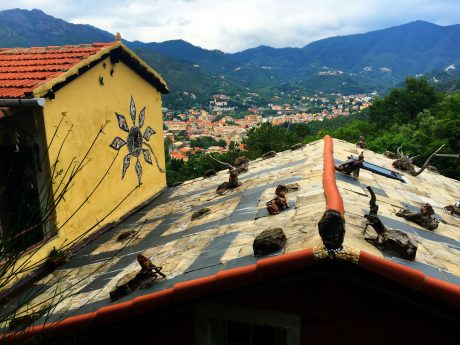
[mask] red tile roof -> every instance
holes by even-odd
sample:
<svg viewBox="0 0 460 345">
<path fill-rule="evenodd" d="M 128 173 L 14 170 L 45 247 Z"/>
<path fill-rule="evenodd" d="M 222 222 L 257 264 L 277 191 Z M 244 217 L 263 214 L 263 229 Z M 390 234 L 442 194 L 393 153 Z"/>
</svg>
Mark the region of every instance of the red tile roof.
<svg viewBox="0 0 460 345">
<path fill-rule="evenodd" d="M 187 156 L 181 153 L 177 152 L 171 152 L 170 154 L 171 158 L 183 160 L 188 158 Z"/>
<path fill-rule="evenodd" d="M 52 89 L 54 79 L 57 83 L 72 75 L 78 74 L 78 69 L 85 66 L 97 59 L 101 59 L 102 55 L 120 47 L 138 72 L 145 75 L 151 81 L 163 92 L 168 92 L 166 84 L 160 76 L 120 42 L 111 42 L 109 43 L 100 43 L 73 45 L 21 48 L 0 48 L 0 98 L 20 98 L 41 97 Z M 50 86 L 41 88 L 46 85 Z"/>
<path fill-rule="evenodd" d="M 9 98 L 30 97 L 34 89 L 43 84 L 57 77 L 89 57 L 98 53 L 106 48 L 116 44 L 114 41 L 110 43 L 102 43 L 86 44 L 74 46 L 56 46 L 42 47 L 20 48 L 4 48 L 0 49 L 0 97 L 5 98 Z"/>
</svg>

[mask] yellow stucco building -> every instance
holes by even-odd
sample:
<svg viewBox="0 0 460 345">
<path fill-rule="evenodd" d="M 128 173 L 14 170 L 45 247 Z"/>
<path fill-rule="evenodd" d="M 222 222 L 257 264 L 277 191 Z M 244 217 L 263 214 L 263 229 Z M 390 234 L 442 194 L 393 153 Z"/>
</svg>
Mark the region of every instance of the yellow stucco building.
<svg viewBox="0 0 460 345">
<path fill-rule="evenodd" d="M 53 248 L 60 250 L 68 249 L 88 239 L 93 234 L 112 225 L 159 194 L 166 186 L 165 163 L 162 130 L 161 94 L 169 91 L 163 78 L 120 42 L 32 48 L 0 49 L 0 228 L 6 253 L 20 253 L 21 259 L 15 262 L 14 270 L 21 265 L 33 267 L 43 264 Z M 23 276 L 28 270 L 20 269 L 17 276 Z M 0 288 L 11 284 L 3 282 Z M 2 257 L 3 265 L 8 261 Z"/>
</svg>

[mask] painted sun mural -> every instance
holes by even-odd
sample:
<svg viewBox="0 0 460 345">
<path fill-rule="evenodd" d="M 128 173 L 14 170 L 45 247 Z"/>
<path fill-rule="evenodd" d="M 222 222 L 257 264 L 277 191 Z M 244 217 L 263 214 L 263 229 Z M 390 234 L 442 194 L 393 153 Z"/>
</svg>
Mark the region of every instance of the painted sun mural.
<svg viewBox="0 0 460 345">
<path fill-rule="evenodd" d="M 119 128 L 128 133 L 127 134 L 126 140 L 120 137 L 116 137 L 110 145 L 115 150 L 119 151 L 122 147 L 126 145 L 129 153 L 123 158 L 122 175 L 123 179 L 130 164 L 132 158 L 136 159 L 135 168 L 139 185 L 141 184 L 142 172 L 142 166 L 139 157 L 142 155 L 146 163 L 153 165 L 151 156 L 153 155 L 157 166 L 160 172 L 164 173 L 164 169 L 160 167 L 158 160 L 151 146 L 148 142 L 151 136 L 157 133 L 149 126 L 146 127 L 144 132 L 142 132 L 142 127 L 144 126 L 146 107 L 144 106 L 140 111 L 138 117 L 136 114 L 136 106 L 133 98 L 131 95 L 130 108 L 130 116 L 133 124 L 130 128 L 124 115 L 115 112 L 117 119 Z M 137 117 L 137 126 L 136 123 L 136 117 Z"/>
</svg>

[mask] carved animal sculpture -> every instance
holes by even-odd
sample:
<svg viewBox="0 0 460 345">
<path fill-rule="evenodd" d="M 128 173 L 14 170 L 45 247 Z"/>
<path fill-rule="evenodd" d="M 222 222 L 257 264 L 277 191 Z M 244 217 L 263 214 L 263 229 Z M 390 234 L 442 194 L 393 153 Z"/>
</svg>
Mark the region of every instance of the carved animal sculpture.
<svg viewBox="0 0 460 345">
<path fill-rule="evenodd" d="M 291 146 L 291 151 L 297 150 L 303 148 L 305 145 L 302 143 L 298 143 Z"/>
<path fill-rule="evenodd" d="M 205 171 L 203 175 L 203 178 L 208 178 L 216 175 L 216 171 L 214 169 L 210 169 L 206 171 Z"/>
<path fill-rule="evenodd" d="M 263 160 L 275 157 L 276 156 L 276 152 L 274 151 L 269 151 L 265 153 L 264 153 L 261 157 Z"/>
<path fill-rule="evenodd" d="M 384 233 L 386 230 L 386 228 L 383 223 L 378 216 L 378 210 L 379 208 L 376 202 L 376 197 L 374 192 L 371 187 L 372 186 L 367 186 L 367 188 L 371 195 L 371 198 L 369 202 L 370 208 L 369 214 L 368 214 L 364 216 L 367 220 L 365 231 L 370 224 L 373 228 L 379 235 Z"/>
<path fill-rule="evenodd" d="M 285 207 L 289 208 L 288 204 L 287 203 L 286 192 L 287 194 L 288 189 L 289 188 L 284 185 L 281 184 L 277 186 L 275 192 L 276 196 L 283 200 Z"/>
<path fill-rule="evenodd" d="M 245 156 L 240 156 L 242 157 L 238 157 L 234 162 L 234 165 L 238 170 L 239 173 L 243 173 L 248 171 L 249 162 L 250 162 L 248 158 Z"/>
<path fill-rule="evenodd" d="M 398 158 L 398 154 L 395 153 L 391 151 L 387 150 L 383 153 L 384 155 L 384 156 L 390 159 L 396 159 Z"/>
</svg>

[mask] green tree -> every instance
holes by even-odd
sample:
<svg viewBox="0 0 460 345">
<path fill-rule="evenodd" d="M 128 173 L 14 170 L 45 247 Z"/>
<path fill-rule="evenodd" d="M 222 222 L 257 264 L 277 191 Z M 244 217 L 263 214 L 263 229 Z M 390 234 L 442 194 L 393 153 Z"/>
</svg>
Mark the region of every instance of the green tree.
<svg viewBox="0 0 460 345">
<path fill-rule="evenodd" d="M 212 146 L 216 146 L 225 147 L 226 145 L 226 141 L 222 139 L 218 140 L 212 137 L 208 136 L 201 136 L 203 137 L 198 137 L 191 140 L 190 145 L 192 147 L 198 147 L 206 149 Z"/>
<path fill-rule="evenodd" d="M 394 124 L 402 124 L 413 121 L 419 113 L 425 109 L 430 109 L 436 105 L 442 97 L 435 89 L 434 86 L 430 85 L 426 78 L 422 78 L 408 77 L 405 81 L 405 87 L 392 89 L 389 95 L 381 99 L 377 99 L 370 108 L 370 118 L 372 122 L 376 124 L 381 128 L 389 129 Z"/>
<path fill-rule="evenodd" d="M 173 142 L 169 137 L 165 137 L 164 140 L 164 146 L 165 160 L 168 161 L 170 160 L 169 149 Z"/>
<path fill-rule="evenodd" d="M 250 130 L 244 142 L 248 147 L 250 157 L 253 158 L 258 157 L 264 153 L 270 151 L 282 151 L 287 149 L 295 143 L 301 141 L 299 137 L 293 133 L 291 133 L 281 126 L 274 126 L 270 123 L 267 122 L 262 124 L 259 128 Z"/>
<path fill-rule="evenodd" d="M 186 130 L 181 130 L 181 132 L 180 130 L 176 136 L 177 139 L 180 140 L 184 140 L 188 138 L 188 134 Z"/>
</svg>

